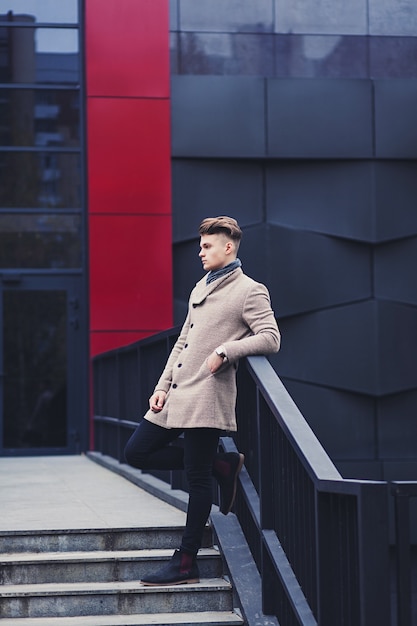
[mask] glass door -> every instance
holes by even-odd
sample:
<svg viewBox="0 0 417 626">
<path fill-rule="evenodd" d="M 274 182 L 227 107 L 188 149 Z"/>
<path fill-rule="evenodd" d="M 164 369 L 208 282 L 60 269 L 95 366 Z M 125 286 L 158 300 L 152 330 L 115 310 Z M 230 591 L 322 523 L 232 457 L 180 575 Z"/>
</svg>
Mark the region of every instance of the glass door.
<svg viewBox="0 0 417 626">
<path fill-rule="evenodd" d="M 82 337 L 83 314 L 78 290 L 79 278 L 65 277 L 22 277 L 8 274 L 0 280 L 0 455 L 74 453 L 85 449 L 88 425 L 87 404 L 87 356 Z"/>
</svg>

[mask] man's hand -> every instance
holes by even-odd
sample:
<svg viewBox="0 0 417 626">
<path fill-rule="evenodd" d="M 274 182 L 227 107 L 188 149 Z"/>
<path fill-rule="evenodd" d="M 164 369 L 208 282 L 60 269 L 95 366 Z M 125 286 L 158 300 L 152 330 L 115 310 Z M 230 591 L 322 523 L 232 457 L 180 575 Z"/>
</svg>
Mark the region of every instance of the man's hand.
<svg viewBox="0 0 417 626">
<path fill-rule="evenodd" d="M 223 363 L 223 357 L 222 357 L 215 352 L 217 351 L 213 351 L 209 356 L 207 360 L 207 364 L 209 369 L 211 373 L 215 373 L 218 369 L 219 370 Z"/>
<path fill-rule="evenodd" d="M 156 390 L 154 394 L 150 397 L 149 402 L 150 409 L 154 412 L 158 412 L 161 411 L 164 405 L 166 397 L 166 392 L 162 390 Z"/>
</svg>

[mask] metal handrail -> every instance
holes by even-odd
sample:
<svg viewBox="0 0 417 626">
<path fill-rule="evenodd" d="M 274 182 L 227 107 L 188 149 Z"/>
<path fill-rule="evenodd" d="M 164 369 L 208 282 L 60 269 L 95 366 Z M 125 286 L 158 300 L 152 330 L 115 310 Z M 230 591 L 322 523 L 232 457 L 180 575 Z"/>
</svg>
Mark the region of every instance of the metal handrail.
<svg viewBox="0 0 417 626">
<path fill-rule="evenodd" d="M 335 467 L 267 360 L 262 357 L 250 357 L 242 364 L 240 385 L 245 389 L 240 414 L 249 413 L 249 419 L 256 419 L 257 429 L 251 431 L 252 446 L 258 446 L 258 457 L 255 468 L 248 468 L 258 486 L 260 505 L 260 526 L 257 530 L 262 537 L 259 564 L 264 584 L 264 612 L 276 614 L 280 621 L 291 623 L 297 603 L 294 597 L 294 580 L 298 581 L 297 596 L 302 591 L 306 602 L 319 625 L 389 624 L 389 552 L 387 486 L 385 482 L 344 479 Z M 284 573 L 272 555 L 271 540 L 275 547 L 275 554 L 285 554 Z M 239 423 L 238 443 L 244 445 L 245 422 L 241 419 Z M 242 510 L 239 515 L 244 522 L 248 518 Z M 294 623 L 308 624 L 298 616 Z M 247 529 L 249 543 L 256 543 L 250 538 L 251 530 Z M 275 580 L 272 592 L 271 577 Z M 380 572 L 387 572 L 382 578 Z"/>
<path fill-rule="evenodd" d="M 387 482 L 344 479 L 337 470 L 268 361 L 265 357 L 249 357 L 241 361 L 238 371 L 238 433 L 232 438 L 222 438 L 222 446 L 228 450 L 239 448 L 246 454 L 245 467 L 241 474 L 236 513 L 262 579 L 263 609 L 265 614 L 276 615 L 281 625 L 323 626 L 411 626 L 411 612 L 404 609 L 411 597 L 398 596 L 397 607 L 398 621 L 392 621 L 390 582 L 389 500 L 391 492 Z M 178 335 L 179 329 L 172 329 L 130 345 L 94 358 L 96 449 L 123 462 L 124 445 L 147 407 L 148 398 Z M 176 472 L 157 472 L 153 474 L 177 488 L 187 489 Z M 404 488 L 397 483 L 394 498 L 403 498 Z M 417 490 L 416 483 L 408 483 L 410 498 Z M 411 573 L 405 569 L 396 576 L 401 581 Z M 398 561 L 398 567 L 403 567 L 405 546 Z"/>
</svg>

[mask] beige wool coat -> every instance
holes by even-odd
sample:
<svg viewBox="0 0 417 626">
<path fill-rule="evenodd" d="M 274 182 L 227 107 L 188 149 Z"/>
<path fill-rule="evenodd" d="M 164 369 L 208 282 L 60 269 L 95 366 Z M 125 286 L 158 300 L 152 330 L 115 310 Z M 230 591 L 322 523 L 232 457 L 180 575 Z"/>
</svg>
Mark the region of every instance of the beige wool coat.
<svg viewBox="0 0 417 626">
<path fill-rule="evenodd" d="M 236 370 L 240 357 L 278 352 L 280 345 L 280 335 L 271 305 L 267 288 L 244 274 L 240 267 L 206 286 L 206 277 L 200 280 L 190 294 L 188 313 L 179 337 L 171 352 L 163 372 L 155 388 L 167 392 L 165 403 L 160 412 L 148 411 L 145 416 L 147 420 L 166 428 L 186 428 L 207 427 L 230 431 L 237 430 L 235 409 L 237 392 L 236 383 Z M 221 344 L 225 347 L 228 359 L 214 375 L 208 368 L 207 361 L 210 354 Z"/>
</svg>

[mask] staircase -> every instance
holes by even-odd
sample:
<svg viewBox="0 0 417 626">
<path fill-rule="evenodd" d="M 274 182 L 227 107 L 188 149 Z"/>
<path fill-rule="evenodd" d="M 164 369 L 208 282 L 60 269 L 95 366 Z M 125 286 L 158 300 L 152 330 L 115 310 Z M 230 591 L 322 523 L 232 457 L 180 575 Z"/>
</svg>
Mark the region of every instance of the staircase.
<svg viewBox="0 0 417 626">
<path fill-rule="evenodd" d="M 230 582 L 223 576 L 221 555 L 212 544 L 211 530 L 207 528 L 202 550 L 199 554 L 200 583 L 167 587 L 146 587 L 139 583 L 141 577 L 157 569 L 172 556 L 173 550 L 179 545 L 183 531 L 182 527 L 147 528 L 34 531 L 0 531 L 0 617 L 3 626 L 91 626 L 164 625 L 178 624 L 198 626 L 227 626 L 243 624 L 243 620 L 233 608 L 233 597 Z"/>
</svg>

